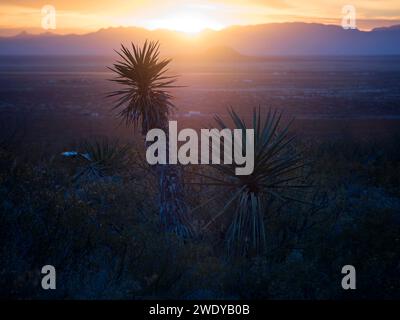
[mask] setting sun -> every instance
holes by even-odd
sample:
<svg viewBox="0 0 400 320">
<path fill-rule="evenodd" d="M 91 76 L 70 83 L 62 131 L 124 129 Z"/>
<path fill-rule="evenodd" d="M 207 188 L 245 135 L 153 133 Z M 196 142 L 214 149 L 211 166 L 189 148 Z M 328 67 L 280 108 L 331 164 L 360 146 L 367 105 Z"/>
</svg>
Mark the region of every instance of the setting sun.
<svg viewBox="0 0 400 320">
<path fill-rule="evenodd" d="M 208 18 L 202 15 L 190 12 L 181 12 L 179 13 L 173 14 L 164 18 L 149 21 L 148 26 L 149 29 L 166 29 L 178 31 L 183 32 L 190 34 L 194 34 L 200 32 L 205 29 L 219 30 L 223 28 L 223 25 Z"/>
</svg>

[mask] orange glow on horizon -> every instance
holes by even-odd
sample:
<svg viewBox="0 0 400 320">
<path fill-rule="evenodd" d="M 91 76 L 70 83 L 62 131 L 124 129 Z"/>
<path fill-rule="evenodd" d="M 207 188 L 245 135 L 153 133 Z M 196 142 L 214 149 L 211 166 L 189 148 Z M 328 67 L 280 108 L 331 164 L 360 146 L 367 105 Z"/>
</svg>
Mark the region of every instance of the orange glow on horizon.
<svg viewBox="0 0 400 320">
<path fill-rule="evenodd" d="M 43 5 L 48 4 L 53 5 L 57 11 L 57 29 L 53 32 L 60 33 L 84 33 L 97 30 L 102 28 L 124 26 L 136 26 L 151 29 L 167 29 L 184 32 L 188 34 L 196 34 L 205 29 L 219 30 L 234 25 L 250 25 L 277 22 L 309 22 L 333 24 L 339 25 L 341 21 L 342 6 L 349 2 L 344 0 L 195 0 L 169 0 L 157 1 L 137 0 L 133 1 L 121 0 L 54 0 L 46 1 L 22 0 L 18 1 L 10 0 L 2 0 L 0 4 L 0 36 L 8 30 L 16 33 L 24 30 L 35 33 L 42 33 L 41 24 L 41 9 Z M 352 0 L 351 4 L 357 8 L 358 28 L 366 30 L 381 26 L 400 24 L 400 2 L 396 0 L 382 0 L 373 2 L 366 0 Z"/>
</svg>

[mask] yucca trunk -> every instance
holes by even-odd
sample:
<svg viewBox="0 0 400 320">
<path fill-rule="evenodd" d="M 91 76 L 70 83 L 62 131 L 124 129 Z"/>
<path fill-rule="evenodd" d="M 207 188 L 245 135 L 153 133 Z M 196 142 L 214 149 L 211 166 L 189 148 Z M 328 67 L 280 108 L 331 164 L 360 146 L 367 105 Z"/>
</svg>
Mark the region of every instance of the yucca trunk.
<svg viewBox="0 0 400 320">
<path fill-rule="evenodd" d="M 192 229 L 188 220 L 188 212 L 184 197 L 182 167 L 175 165 L 158 165 L 157 169 L 158 173 L 160 193 L 160 216 L 162 225 L 165 230 L 169 232 L 173 232 L 185 238 L 192 236 Z"/>
<path fill-rule="evenodd" d="M 183 238 L 187 238 L 193 236 L 193 230 L 188 215 L 188 208 L 186 204 L 184 192 L 183 169 L 181 165 L 177 164 L 159 164 L 155 166 L 158 177 L 159 193 L 160 217 L 162 228 L 166 231 L 175 233 Z M 165 121 L 161 127 L 166 134 L 166 141 L 169 141 L 168 121 Z M 167 148 L 166 152 L 168 161 L 169 157 L 169 145 L 167 142 Z"/>
</svg>

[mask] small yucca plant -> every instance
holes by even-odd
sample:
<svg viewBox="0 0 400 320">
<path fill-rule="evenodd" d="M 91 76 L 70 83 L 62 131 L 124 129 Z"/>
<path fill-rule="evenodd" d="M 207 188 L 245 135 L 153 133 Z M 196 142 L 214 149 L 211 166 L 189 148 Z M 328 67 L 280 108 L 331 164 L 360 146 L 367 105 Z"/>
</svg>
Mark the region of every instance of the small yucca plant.
<svg viewBox="0 0 400 320">
<path fill-rule="evenodd" d="M 306 165 L 305 160 L 293 145 L 294 137 L 289 131 L 290 123 L 280 129 L 282 114 L 275 111 L 269 111 L 264 120 L 262 120 L 260 109 L 253 111 L 252 123 L 250 127 L 238 115 L 235 111 L 231 109 L 229 115 L 235 127 L 242 130 L 254 129 L 255 138 L 254 163 L 254 170 L 251 175 L 243 176 L 235 174 L 236 165 L 213 165 L 213 168 L 220 174 L 206 175 L 210 185 L 225 187 L 231 196 L 227 199 L 224 207 L 205 227 L 209 227 L 215 220 L 223 214 L 229 212 L 233 213 L 232 220 L 226 236 L 226 242 L 229 255 L 234 256 L 252 256 L 262 254 L 266 248 L 266 235 L 264 223 L 264 219 L 268 212 L 268 201 L 273 198 L 285 201 L 298 201 L 303 202 L 298 191 L 309 186 L 304 183 L 303 169 Z M 216 117 L 216 121 L 221 129 L 229 127 L 220 117 Z M 246 148 L 245 140 L 242 146 L 244 153 Z"/>
<path fill-rule="evenodd" d="M 85 152 L 89 157 L 91 162 L 100 170 L 104 172 L 110 171 L 114 171 L 125 168 L 126 168 L 129 160 L 128 154 L 129 156 L 130 149 L 128 145 L 122 145 L 116 140 L 103 139 L 92 142 L 88 141 L 84 142 L 82 147 Z"/>
<path fill-rule="evenodd" d="M 87 141 L 83 142 L 80 148 L 83 152 L 64 152 L 62 156 L 78 158 L 82 160 L 83 164 L 80 170 L 75 174 L 74 179 L 76 181 L 84 179 L 87 180 L 91 180 L 106 176 L 111 175 L 123 169 L 128 167 L 130 149 L 128 145 L 121 145 L 116 141 L 110 141 L 108 138 L 96 141 Z"/>
</svg>

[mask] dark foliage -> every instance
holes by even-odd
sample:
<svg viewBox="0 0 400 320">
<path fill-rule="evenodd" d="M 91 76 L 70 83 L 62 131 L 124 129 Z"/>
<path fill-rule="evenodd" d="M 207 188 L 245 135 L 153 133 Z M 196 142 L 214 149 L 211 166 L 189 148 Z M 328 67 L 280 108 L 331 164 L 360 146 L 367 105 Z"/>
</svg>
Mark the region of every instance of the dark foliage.
<svg viewBox="0 0 400 320">
<path fill-rule="evenodd" d="M 1 151 L 0 160 L 0 275 L 0 297 L 19 298 L 125 298 L 132 299 L 155 298 L 185 298 L 308 299 L 399 298 L 399 249 L 400 219 L 398 140 L 377 143 L 348 141 L 318 143 L 311 141 L 303 142 L 303 151 L 316 161 L 311 178 L 318 187 L 311 200 L 321 206 L 311 208 L 296 202 L 284 204 L 276 200 L 271 201 L 265 223 L 267 251 L 259 257 L 227 262 L 224 254 L 223 241 L 229 223 L 222 219 L 218 228 L 210 228 L 201 239 L 184 241 L 173 234 L 160 232 L 156 203 L 155 178 L 139 166 L 134 170 L 120 169 L 93 182 L 89 181 L 76 185 L 71 179 L 76 168 L 68 168 L 64 160 L 58 157 L 32 162 L 24 160 L 7 151 Z M 40 268 L 46 264 L 53 264 L 57 269 L 58 289 L 52 293 L 40 289 Z M 357 290 L 349 292 L 341 289 L 341 267 L 352 263 L 357 269 Z M 195 219 L 206 221 L 218 212 L 211 206 L 198 211 Z M 191 207 L 196 206 L 196 197 L 189 197 Z"/>
</svg>

